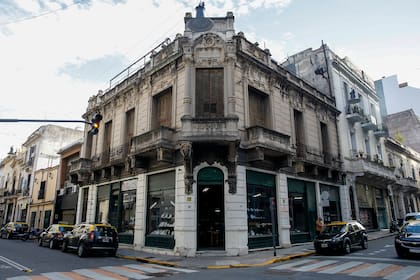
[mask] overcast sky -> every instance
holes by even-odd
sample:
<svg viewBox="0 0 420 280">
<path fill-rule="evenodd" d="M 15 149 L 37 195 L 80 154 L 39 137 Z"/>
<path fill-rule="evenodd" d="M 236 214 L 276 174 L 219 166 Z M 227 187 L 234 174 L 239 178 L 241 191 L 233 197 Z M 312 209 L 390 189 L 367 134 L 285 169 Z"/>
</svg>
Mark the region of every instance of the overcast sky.
<svg viewBox="0 0 420 280">
<path fill-rule="evenodd" d="M 80 119 L 86 108 L 88 99 L 100 89 L 107 89 L 110 79 L 136 59 L 142 56 L 166 38 L 174 39 L 175 35 L 184 31 L 184 16 L 187 11 L 195 14 L 194 8 L 200 1 L 171 0 L 0 0 L 0 118 Z M 397 73 L 399 81 L 420 88 L 420 0 L 393 1 L 389 0 L 251 0 L 205 0 L 205 15 L 225 17 L 227 11 L 233 11 L 235 18 L 235 32 L 243 31 L 249 40 L 259 42 L 260 46 L 269 48 L 275 60 L 281 62 L 290 55 L 308 48 L 319 48 L 323 39 L 339 56 L 347 56 L 374 80 Z M 13 123 L 0 123 L 0 158 L 5 157 L 11 146 L 19 147 L 33 131 L 43 124 Z M 69 124 L 70 127 L 83 127 L 79 124 Z"/>
</svg>

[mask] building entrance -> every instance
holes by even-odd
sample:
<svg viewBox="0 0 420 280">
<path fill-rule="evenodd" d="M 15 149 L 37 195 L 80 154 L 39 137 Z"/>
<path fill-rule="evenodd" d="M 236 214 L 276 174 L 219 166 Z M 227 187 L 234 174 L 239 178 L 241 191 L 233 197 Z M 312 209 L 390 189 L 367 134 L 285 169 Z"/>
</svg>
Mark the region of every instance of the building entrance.
<svg viewBox="0 0 420 280">
<path fill-rule="evenodd" d="M 198 215 L 197 242 L 198 250 L 223 250 L 225 249 L 224 198 L 224 192 L 223 175 L 222 171 L 216 168 L 212 168 L 208 167 L 201 170 L 198 175 L 197 193 Z"/>
</svg>

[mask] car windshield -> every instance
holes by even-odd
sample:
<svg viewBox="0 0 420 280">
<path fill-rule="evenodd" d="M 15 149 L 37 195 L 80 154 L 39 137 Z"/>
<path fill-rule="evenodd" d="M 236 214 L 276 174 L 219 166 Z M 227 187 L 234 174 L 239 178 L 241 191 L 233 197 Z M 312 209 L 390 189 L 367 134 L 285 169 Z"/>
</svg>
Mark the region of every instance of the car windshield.
<svg viewBox="0 0 420 280">
<path fill-rule="evenodd" d="M 404 233 L 420 233 L 420 224 L 416 224 L 412 225 L 408 224 L 408 226 L 407 224 L 403 230 Z"/>
<path fill-rule="evenodd" d="M 72 231 L 73 229 L 73 227 L 69 226 L 60 226 L 59 229 L 60 232 L 65 232 Z"/>
<path fill-rule="evenodd" d="M 405 219 L 406 221 L 413 220 L 420 220 L 420 215 L 409 215 L 408 216 L 407 215 Z"/>
<path fill-rule="evenodd" d="M 323 233 L 333 234 L 344 233 L 346 229 L 346 225 L 327 225 L 323 231 Z"/>
<path fill-rule="evenodd" d="M 103 236 L 112 236 L 114 232 L 114 229 L 111 227 L 100 226 L 96 226 L 96 233 L 97 231 L 98 235 Z"/>
</svg>

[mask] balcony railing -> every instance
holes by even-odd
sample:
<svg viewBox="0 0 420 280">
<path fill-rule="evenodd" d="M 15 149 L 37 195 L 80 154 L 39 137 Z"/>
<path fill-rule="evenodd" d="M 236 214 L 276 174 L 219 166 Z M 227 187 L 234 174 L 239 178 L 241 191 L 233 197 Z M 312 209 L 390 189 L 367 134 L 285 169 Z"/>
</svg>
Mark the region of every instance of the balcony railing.
<svg viewBox="0 0 420 280">
<path fill-rule="evenodd" d="M 278 151 L 289 154 L 293 153 L 290 143 L 290 136 L 268 129 L 258 126 L 254 126 L 246 129 L 246 138 L 242 145 L 246 148 L 262 147 Z"/>
<path fill-rule="evenodd" d="M 89 172 L 89 169 L 90 171 L 92 161 L 89 159 L 83 158 L 79 158 L 79 159 L 72 161 L 70 166 L 69 173 L 73 174 L 77 172 Z"/>
<path fill-rule="evenodd" d="M 357 104 L 349 104 L 347 107 L 346 112 L 346 116 L 347 120 L 353 123 L 362 121 L 364 118 L 364 113 L 362 108 Z"/>
<path fill-rule="evenodd" d="M 107 150 L 103 152 L 92 157 L 92 160 L 91 165 L 92 169 L 96 169 L 101 168 L 108 164 L 109 163 L 110 153 L 109 149 L 105 149 Z"/>
<path fill-rule="evenodd" d="M 166 127 L 161 127 L 157 129 L 137 136 L 132 138 L 131 142 L 131 146 L 130 153 L 135 154 L 146 152 L 153 150 L 159 147 L 170 148 L 174 148 L 175 144 L 174 139 L 175 132 L 173 129 Z"/>
<path fill-rule="evenodd" d="M 309 161 L 321 163 L 324 163 L 324 156 L 320 149 L 318 149 L 302 143 L 297 143 L 296 146 L 296 153 L 297 157 Z"/>
<path fill-rule="evenodd" d="M 356 104 L 360 102 L 360 100 L 359 96 L 356 96 L 356 94 L 354 90 L 352 90 L 349 94 L 350 96 L 348 97 L 350 97 L 347 102 L 349 104 Z"/>
<path fill-rule="evenodd" d="M 377 124 L 376 118 L 374 116 L 370 115 L 369 117 L 365 117 L 364 121 L 361 124 L 362 129 L 366 131 L 373 130 L 377 130 L 378 127 Z"/>
<path fill-rule="evenodd" d="M 128 143 L 112 148 L 110 151 L 110 162 L 112 163 L 121 162 L 125 160 L 129 151 L 129 144 Z"/>
<path fill-rule="evenodd" d="M 238 119 L 237 117 L 205 118 L 196 118 L 182 117 L 182 125 L 181 140 L 202 141 L 216 141 L 220 140 L 225 141 L 232 141 L 239 140 Z"/>
</svg>

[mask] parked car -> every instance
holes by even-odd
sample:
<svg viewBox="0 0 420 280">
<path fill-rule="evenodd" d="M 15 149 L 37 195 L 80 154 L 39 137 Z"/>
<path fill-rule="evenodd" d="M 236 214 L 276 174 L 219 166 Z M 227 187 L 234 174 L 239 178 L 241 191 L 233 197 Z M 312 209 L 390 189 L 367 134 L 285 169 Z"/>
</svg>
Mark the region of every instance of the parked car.
<svg viewBox="0 0 420 280">
<path fill-rule="evenodd" d="M 420 255 L 420 220 L 409 220 L 402 226 L 398 234 L 395 238 L 395 246 L 396 252 L 400 258 L 405 258 L 411 254 L 415 254 Z"/>
<path fill-rule="evenodd" d="M 420 212 L 413 212 L 411 213 L 407 213 L 404 218 L 404 222 L 407 222 L 411 220 L 420 220 Z"/>
<path fill-rule="evenodd" d="M 16 238 L 22 238 L 27 239 L 27 238 L 29 234 L 29 227 L 27 223 L 21 222 L 8 222 L 4 227 L 0 229 L 0 238 L 5 238 L 9 239 Z"/>
<path fill-rule="evenodd" d="M 356 221 L 350 221 L 346 222 L 333 222 L 326 225 L 321 233 L 315 238 L 314 242 L 314 246 L 317 253 L 328 252 L 340 252 L 346 254 L 351 253 L 351 247 L 355 246 L 360 246 L 365 250 L 368 246 L 368 235 L 364 226 Z"/>
<path fill-rule="evenodd" d="M 39 246 L 43 246 L 48 243 L 49 248 L 53 249 L 62 245 L 64 234 L 73 230 L 73 225 L 65 224 L 53 224 L 45 230 L 41 232 L 38 238 L 38 244 Z"/>
<path fill-rule="evenodd" d="M 115 256 L 118 248 L 118 234 L 116 228 L 108 224 L 80 224 L 75 226 L 71 232 L 64 234 L 63 242 L 61 248 L 63 252 L 67 251 L 69 249 L 77 250 L 78 257 L 83 257 L 93 252 L 107 253 L 112 256 Z"/>
</svg>

